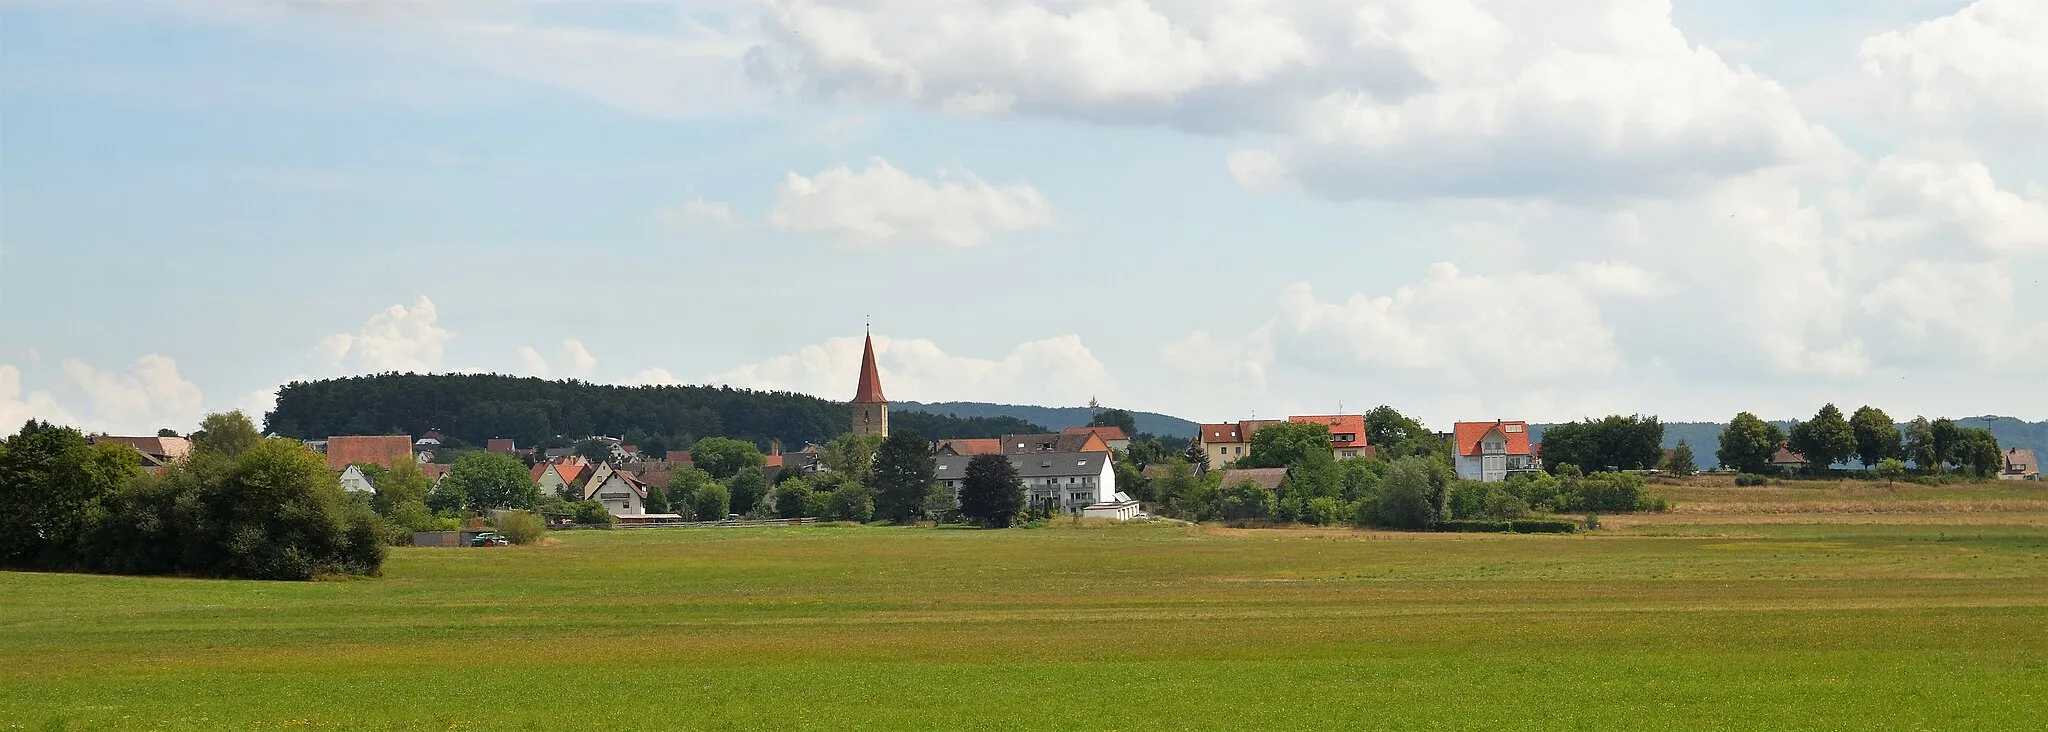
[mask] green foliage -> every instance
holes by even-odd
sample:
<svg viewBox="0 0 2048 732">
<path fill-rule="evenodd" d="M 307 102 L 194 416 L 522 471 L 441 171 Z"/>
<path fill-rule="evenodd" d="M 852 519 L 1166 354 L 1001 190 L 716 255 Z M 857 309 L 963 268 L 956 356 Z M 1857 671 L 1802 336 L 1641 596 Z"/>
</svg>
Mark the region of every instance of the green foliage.
<svg viewBox="0 0 2048 732">
<path fill-rule="evenodd" d="M 1854 438 L 1856 456 L 1866 468 L 1877 467 L 1884 459 L 1902 457 L 1901 431 L 1892 418 L 1880 409 L 1866 405 L 1856 410 L 1849 420 Z"/>
<path fill-rule="evenodd" d="M 539 500 L 539 490 L 529 471 L 518 459 L 505 455 L 473 450 L 459 458 L 441 483 L 464 496 L 467 508 L 478 511 L 502 508 L 524 509 L 533 507 Z"/>
<path fill-rule="evenodd" d="M 978 455 L 970 459 L 964 478 L 959 501 L 962 515 L 977 522 L 985 528 L 1008 528 L 1023 508 L 1025 500 L 1024 486 L 1013 464 L 1004 455 Z"/>
<path fill-rule="evenodd" d="M 1509 520 L 1520 518 L 1528 513 L 1529 506 L 1524 499 L 1513 492 L 1503 483 L 1486 483 L 1468 480 L 1457 480 L 1450 485 L 1447 507 L 1450 516 L 1457 519 L 1474 519 Z"/>
<path fill-rule="evenodd" d="M 1381 482 L 1374 524 L 1406 529 L 1429 529 L 1446 517 L 1448 486 L 1452 479 L 1449 468 L 1439 462 L 1421 457 L 1410 456 L 1392 462 Z"/>
<path fill-rule="evenodd" d="M 1813 419 L 1793 425 L 1787 437 L 1787 448 L 1804 456 L 1809 462 L 1810 469 L 1816 472 L 1824 472 L 1834 464 L 1843 462 L 1855 455 L 1858 447 L 1855 429 L 1834 404 L 1829 403 L 1819 410 Z"/>
<path fill-rule="evenodd" d="M 747 467 L 761 467 L 765 465 L 765 458 L 754 443 L 746 441 L 721 437 L 707 437 L 698 441 L 691 449 L 692 461 L 695 467 L 709 473 L 714 479 L 723 480 L 731 478 Z"/>
<path fill-rule="evenodd" d="M 1894 457 L 1887 457 L 1877 461 L 1876 472 L 1885 479 L 1888 485 L 1905 474 L 1906 467 L 1904 462 Z"/>
<path fill-rule="evenodd" d="M 1964 467 L 1975 477 L 1988 479 L 1996 476 L 2004 468 L 2004 455 L 1995 437 L 1987 430 L 1975 428 L 1959 428 L 1954 451 L 1954 462 Z"/>
<path fill-rule="evenodd" d="M 1318 453 L 1327 460 L 1331 455 L 1331 440 L 1328 425 L 1309 422 L 1284 422 L 1263 427 L 1254 433 L 1248 454 L 1234 463 L 1237 468 L 1287 468 L 1302 462 L 1309 455 Z"/>
<path fill-rule="evenodd" d="M 694 468 L 687 468 L 674 471 L 665 495 L 671 512 L 680 514 L 687 518 L 706 520 L 722 519 L 726 514 L 722 511 L 710 518 L 705 518 L 696 512 L 696 497 L 698 493 L 716 482 L 708 472 Z"/>
<path fill-rule="evenodd" d="M 1721 434 L 1716 457 L 1722 465 L 1747 473 L 1762 473 L 1771 469 L 1770 460 L 1786 439 L 1785 434 L 1776 426 L 1762 420 L 1752 413 L 1744 411 L 1737 414 Z M 1544 448 L 1547 454 L 1550 448 L 1547 441 Z"/>
<path fill-rule="evenodd" d="M 1562 519 L 1521 519 L 1510 522 L 1511 529 L 1517 533 L 1574 533 L 1579 526 L 1574 521 Z"/>
<path fill-rule="evenodd" d="M 1199 479 L 1175 508 L 1183 518 L 1195 521 L 1212 521 L 1220 519 L 1224 513 L 1223 490 L 1221 483 L 1221 471 L 1206 473 Z"/>
<path fill-rule="evenodd" d="M 1906 426 L 1902 457 L 1911 461 L 1922 470 L 1937 472 L 1941 469 L 1943 461 L 1935 448 L 1932 425 L 1924 416 L 1918 416 Z"/>
<path fill-rule="evenodd" d="M 928 488 L 920 507 L 923 515 L 934 520 L 941 520 L 959 510 L 959 503 L 955 497 L 952 490 L 936 483 L 932 483 Z"/>
<path fill-rule="evenodd" d="M 417 464 L 411 461 L 401 461 L 397 466 L 387 470 L 380 470 L 381 475 L 370 476 L 374 489 L 371 505 L 377 512 L 388 516 L 396 505 L 423 502 L 433 486 L 433 481 L 428 478 Z M 365 468 L 366 475 L 371 471 Z"/>
<path fill-rule="evenodd" d="M 651 514 L 666 514 L 672 512 L 667 496 L 666 486 L 647 485 L 647 495 L 643 503 L 644 512 Z"/>
<path fill-rule="evenodd" d="M 1347 503 L 1358 501 L 1367 495 L 1376 495 L 1382 475 L 1386 472 L 1388 463 L 1384 460 L 1360 457 L 1347 459 L 1337 462 L 1340 473 L 1340 498 Z"/>
<path fill-rule="evenodd" d="M 0 447 L 0 565 L 72 568 L 85 563 L 86 546 L 127 483 L 140 477 L 139 458 L 133 449 L 119 444 L 90 445 L 78 431 L 31 420 Z"/>
<path fill-rule="evenodd" d="M 1149 481 L 1145 478 L 1139 465 L 1130 459 L 1113 460 L 1113 468 L 1118 489 L 1138 501 L 1148 503 L 1155 500 L 1155 495 Z"/>
<path fill-rule="evenodd" d="M 1271 516 L 1275 506 L 1275 497 L 1273 493 L 1249 478 L 1233 484 L 1224 486 L 1220 495 L 1222 518 L 1231 520 L 1263 519 Z"/>
<path fill-rule="evenodd" d="M 775 508 L 775 515 L 779 518 L 799 518 L 818 515 L 809 511 L 808 499 L 813 492 L 810 482 L 801 475 L 779 482 L 773 490 L 773 501 Z"/>
<path fill-rule="evenodd" d="M 575 524 L 609 526 L 614 524 L 616 519 L 600 502 L 592 500 L 575 501 L 572 519 Z"/>
<path fill-rule="evenodd" d="M 943 435 L 950 439 L 996 438 L 1008 434 L 1036 434 L 1054 431 L 1020 418 L 1005 416 L 967 416 L 900 409 L 891 411 L 890 419 L 892 431 L 906 429 L 929 435 Z M 839 424 L 842 429 L 847 422 L 843 421 Z"/>
<path fill-rule="evenodd" d="M 1316 497 L 1308 500 L 1298 519 L 1307 524 L 1322 526 L 1342 523 L 1348 514 L 1345 503 L 1334 497 Z"/>
<path fill-rule="evenodd" d="M 1553 474 L 1561 465 L 1575 465 L 1585 470 L 1596 471 L 1608 469 L 1635 470 L 1655 468 L 1663 461 L 1662 444 L 1664 429 L 1657 417 L 1611 415 L 1596 421 L 1591 419 L 1551 426 L 1542 433 L 1542 461 Z"/>
<path fill-rule="evenodd" d="M 728 517 L 730 504 L 730 492 L 724 484 L 712 480 L 697 488 L 691 495 L 691 509 L 697 521 L 714 521 L 723 520 Z"/>
<path fill-rule="evenodd" d="M 1112 426 L 1120 428 L 1127 438 L 1135 439 L 1140 434 L 1134 416 L 1126 410 L 1120 409 L 1104 409 L 1097 413 L 1087 426 Z"/>
<path fill-rule="evenodd" d="M 1390 406 L 1382 405 L 1367 412 L 1364 417 L 1368 444 L 1378 446 L 1381 457 L 1390 460 L 1411 456 L 1413 452 L 1403 452 L 1409 447 L 1421 442 L 1442 442 L 1421 423 L 1404 415 Z"/>
<path fill-rule="evenodd" d="M 461 511 L 469 502 L 463 486 L 445 477 L 432 487 L 423 502 L 426 507 L 437 514 L 443 514 Z"/>
<path fill-rule="evenodd" d="M 830 493 L 830 517 L 836 520 L 862 522 L 872 520 L 875 516 L 875 492 L 872 488 L 857 482 L 848 481 L 840 485 Z"/>
<path fill-rule="evenodd" d="M 872 482 L 875 461 L 884 440 L 883 436 L 875 435 L 863 436 L 846 432 L 825 444 L 821 460 L 825 469 L 859 483 L 866 484 Z"/>
<path fill-rule="evenodd" d="M 1771 479 L 1767 476 L 1760 474 L 1744 472 L 1737 475 L 1734 482 L 1737 487 L 1752 487 L 1768 485 Z"/>
<path fill-rule="evenodd" d="M 874 462 L 872 484 L 875 488 L 874 511 L 877 518 L 906 524 L 923 513 L 923 503 L 935 481 L 937 463 L 932 444 L 913 429 L 896 429 L 881 444 Z"/>
<path fill-rule="evenodd" d="M 579 441 L 574 445 L 574 454 L 584 458 L 594 464 L 609 462 L 613 460 L 614 456 L 612 443 L 606 440 L 592 438 Z"/>
<path fill-rule="evenodd" d="M 246 415 L 237 410 L 223 413 L 212 413 L 205 416 L 200 423 L 200 428 L 192 436 L 195 449 L 212 451 L 231 458 L 254 446 L 262 438 L 260 432 Z"/>
<path fill-rule="evenodd" d="M 1681 439 L 1664 462 L 1662 469 L 1666 472 L 1680 477 L 1697 475 L 1698 470 L 1697 463 L 1692 449 L 1686 441 Z"/>
<path fill-rule="evenodd" d="M 755 513 L 766 499 L 769 488 L 764 472 L 760 467 L 748 466 L 735 475 L 727 484 L 731 501 L 732 512 L 749 515 Z"/>
<path fill-rule="evenodd" d="M 1513 531 L 1512 523 L 1507 520 L 1465 519 L 1455 519 L 1438 523 L 1437 531 L 1465 533 L 1505 533 Z"/>
<path fill-rule="evenodd" d="M 546 533 L 545 523 L 539 515 L 529 511 L 514 511 L 502 512 L 496 522 L 496 530 L 503 535 L 514 544 L 523 545 L 535 543 Z"/>
<path fill-rule="evenodd" d="M 814 490 L 804 497 L 804 515 L 820 518 L 828 518 L 834 516 L 833 499 L 837 489 L 833 491 Z"/>
<path fill-rule="evenodd" d="M 1176 505 L 1190 494 L 1197 484 L 1194 465 L 1186 462 L 1175 461 L 1166 463 L 1165 474 L 1155 479 L 1151 485 L 1154 501 L 1167 506 Z"/>
</svg>

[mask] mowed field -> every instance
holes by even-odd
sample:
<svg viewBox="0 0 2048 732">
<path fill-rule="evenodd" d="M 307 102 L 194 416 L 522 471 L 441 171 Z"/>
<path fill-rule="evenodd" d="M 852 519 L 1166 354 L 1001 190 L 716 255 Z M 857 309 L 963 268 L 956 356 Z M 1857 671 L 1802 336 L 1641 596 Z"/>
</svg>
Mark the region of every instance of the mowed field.
<svg viewBox="0 0 2048 732">
<path fill-rule="evenodd" d="M 1437 729 L 2048 730 L 2048 491 L 2042 484 L 1888 489 L 1855 484 L 1739 489 L 1704 484 L 1654 487 L 1680 502 L 1671 514 L 1603 517 L 1607 530 L 1579 536 L 1407 534 L 1325 529 L 1256 530 L 1154 525 L 995 531 L 878 527 L 563 532 L 542 546 L 490 550 L 396 549 L 382 578 L 295 584 L 0 572 L 0 729 L 634 730 L 639 729 Z"/>
</svg>

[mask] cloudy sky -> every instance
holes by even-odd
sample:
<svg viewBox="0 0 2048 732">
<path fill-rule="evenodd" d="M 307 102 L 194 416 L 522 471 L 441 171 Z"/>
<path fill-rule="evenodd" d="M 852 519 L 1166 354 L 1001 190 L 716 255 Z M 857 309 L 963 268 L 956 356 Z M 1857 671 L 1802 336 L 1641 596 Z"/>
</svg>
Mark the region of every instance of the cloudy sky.
<svg viewBox="0 0 2048 732">
<path fill-rule="evenodd" d="M 390 370 L 486 371 L 624 383 L 721 383 L 850 397 L 863 321 L 871 316 L 893 399 L 1120 405 L 1213 420 L 1393 404 L 1435 423 L 1496 417 L 1557 420 L 1616 411 L 1723 420 L 1739 408 L 1789 418 L 1831 400 L 1910 413 L 2048 415 L 2048 15 L 2035 0 L 1269 0 L 700 0 L 693 2 L 55 0 L 0 4 L 0 423 L 37 416 L 102 430 L 184 429 L 208 409 L 264 409 L 281 381 Z"/>
</svg>

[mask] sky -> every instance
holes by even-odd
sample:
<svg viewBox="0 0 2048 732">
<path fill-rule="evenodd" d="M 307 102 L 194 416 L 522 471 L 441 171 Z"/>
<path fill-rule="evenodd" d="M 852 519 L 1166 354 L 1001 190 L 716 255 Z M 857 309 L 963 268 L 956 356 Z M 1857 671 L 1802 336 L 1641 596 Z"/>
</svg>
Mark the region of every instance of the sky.
<svg viewBox="0 0 2048 732">
<path fill-rule="evenodd" d="M 1393 406 L 1429 422 L 1654 413 L 1669 421 L 1809 415 L 1827 401 L 1913 415 L 2048 417 L 2048 17 L 2036 0 L 1351 0 L 949 0 L 443 1 L 0 0 L 0 425 L 35 417 L 113 433 L 190 428 L 206 411 L 267 409 L 287 381 L 389 371 L 490 372 L 628 384 L 720 384 L 851 397 L 864 327 L 871 322 L 887 392 L 894 400 L 1113 405 L 1211 421 Z"/>
</svg>

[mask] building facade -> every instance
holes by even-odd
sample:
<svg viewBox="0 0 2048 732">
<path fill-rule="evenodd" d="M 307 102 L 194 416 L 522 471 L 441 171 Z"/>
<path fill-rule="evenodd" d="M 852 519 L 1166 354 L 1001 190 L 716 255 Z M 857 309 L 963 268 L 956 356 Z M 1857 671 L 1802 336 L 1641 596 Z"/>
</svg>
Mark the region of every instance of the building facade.
<svg viewBox="0 0 2048 732">
<path fill-rule="evenodd" d="M 1488 482 L 1501 482 L 1511 473 L 1538 469 L 1540 466 L 1532 449 L 1526 422 L 1501 420 L 1493 422 L 1460 422 L 1453 425 L 1453 448 L 1458 478 Z"/>
<path fill-rule="evenodd" d="M 1028 507 L 1050 504 L 1062 513 L 1081 514 L 1092 507 L 1101 512 L 1103 503 L 1120 506 L 1130 500 L 1118 493 L 1111 454 L 1105 451 L 1084 453 L 1038 452 L 1007 455 L 1023 483 Z M 936 480 L 958 498 L 971 457 L 942 455 L 937 460 Z M 1130 501 L 1130 512 L 1135 513 L 1135 503 Z"/>
</svg>

